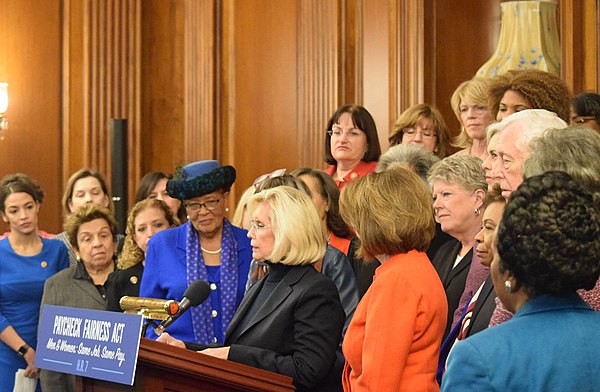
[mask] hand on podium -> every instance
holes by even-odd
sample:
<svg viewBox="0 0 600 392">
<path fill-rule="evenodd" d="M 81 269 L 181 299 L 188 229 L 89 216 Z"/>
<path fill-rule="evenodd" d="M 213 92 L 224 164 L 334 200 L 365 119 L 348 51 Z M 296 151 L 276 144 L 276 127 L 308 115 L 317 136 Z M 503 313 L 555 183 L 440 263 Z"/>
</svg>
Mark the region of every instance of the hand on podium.
<svg viewBox="0 0 600 392">
<path fill-rule="evenodd" d="M 181 340 L 174 338 L 166 332 L 163 332 L 156 340 L 156 341 L 171 345 L 182 348 L 186 348 L 186 347 L 185 343 Z"/>
<path fill-rule="evenodd" d="M 227 360 L 230 348 L 228 345 L 227 347 L 212 348 L 208 348 L 197 352 L 207 355 Z"/>
</svg>

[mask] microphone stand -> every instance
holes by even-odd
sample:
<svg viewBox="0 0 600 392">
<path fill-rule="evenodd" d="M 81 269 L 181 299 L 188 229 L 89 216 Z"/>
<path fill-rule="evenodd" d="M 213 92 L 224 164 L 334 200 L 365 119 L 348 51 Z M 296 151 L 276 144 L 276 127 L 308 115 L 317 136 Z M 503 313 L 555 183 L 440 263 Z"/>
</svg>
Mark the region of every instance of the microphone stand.
<svg viewBox="0 0 600 392">
<path fill-rule="evenodd" d="M 142 327 L 141 333 L 141 337 L 145 337 L 148 327 L 152 325 L 153 329 L 158 327 L 158 325 L 151 319 L 146 319 Z"/>
</svg>

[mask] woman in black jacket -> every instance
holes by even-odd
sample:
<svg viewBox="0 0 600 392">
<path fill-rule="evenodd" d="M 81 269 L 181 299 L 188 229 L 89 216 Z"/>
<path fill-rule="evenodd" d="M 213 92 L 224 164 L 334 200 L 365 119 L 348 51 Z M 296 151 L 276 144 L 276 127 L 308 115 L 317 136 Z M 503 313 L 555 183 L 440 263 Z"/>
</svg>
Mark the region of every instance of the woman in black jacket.
<svg viewBox="0 0 600 392">
<path fill-rule="evenodd" d="M 201 351 L 201 353 L 268 370 L 292 377 L 297 390 L 313 390 L 334 391 L 340 389 L 340 375 L 333 371 L 335 356 L 345 318 L 336 287 L 332 281 L 315 270 L 313 264 L 322 259 L 326 248 L 326 240 L 316 208 L 309 197 L 301 191 L 284 186 L 262 191 L 251 198 L 248 204 L 251 228 L 248 235 L 251 240 L 253 259 L 269 263 L 269 273 L 248 291 L 227 330 L 224 347 L 208 348 L 176 340 L 165 333 L 157 339 L 166 343 Z"/>
</svg>

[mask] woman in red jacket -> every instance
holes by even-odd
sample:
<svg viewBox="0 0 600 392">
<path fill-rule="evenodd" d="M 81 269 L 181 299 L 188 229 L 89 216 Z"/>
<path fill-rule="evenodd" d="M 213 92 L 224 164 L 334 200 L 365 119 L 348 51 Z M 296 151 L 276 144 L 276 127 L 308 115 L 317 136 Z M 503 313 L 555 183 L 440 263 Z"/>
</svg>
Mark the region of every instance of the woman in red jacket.
<svg viewBox="0 0 600 392">
<path fill-rule="evenodd" d="M 439 350 L 446 322 L 447 304 L 443 287 L 437 274 L 425 252 L 435 231 L 430 195 L 423 182 L 416 174 L 402 167 L 397 167 L 378 173 L 373 173 L 348 184 L 341 197 L 341 210 L 343 218 L 354 228 L 361 241 L 359 251 L 366 260 L 377 258 L 382 264 L 376 271 L 372 284 L 358 306 L 346 334 L 343 346 L 346 363 L 342 378 L 344 391 L 436 391 L 440 389 L 435 379 Z"/>
</svg>

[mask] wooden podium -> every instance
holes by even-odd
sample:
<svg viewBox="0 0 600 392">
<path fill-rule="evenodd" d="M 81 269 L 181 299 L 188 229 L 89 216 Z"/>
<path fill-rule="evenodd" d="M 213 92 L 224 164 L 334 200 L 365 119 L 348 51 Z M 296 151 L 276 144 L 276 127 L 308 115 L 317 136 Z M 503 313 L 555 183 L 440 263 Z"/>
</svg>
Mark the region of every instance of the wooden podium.
<svg viewBox="0 0 600 392">
<path fill-rule="evenodd" d="M 88 392 L 131 391 L 163 391 L 168 392 L 205 391 L 217 392 L 234 391 L 294 391 L 292 378 L 268 371 L 221 359 L 199 354 L 193 351 L 171 346 L 148 339 L 142 337 L 140 346 L 134 386 L 126 385 L 81 377 L 77 377 L 77 390 Z"/>
</svg>

